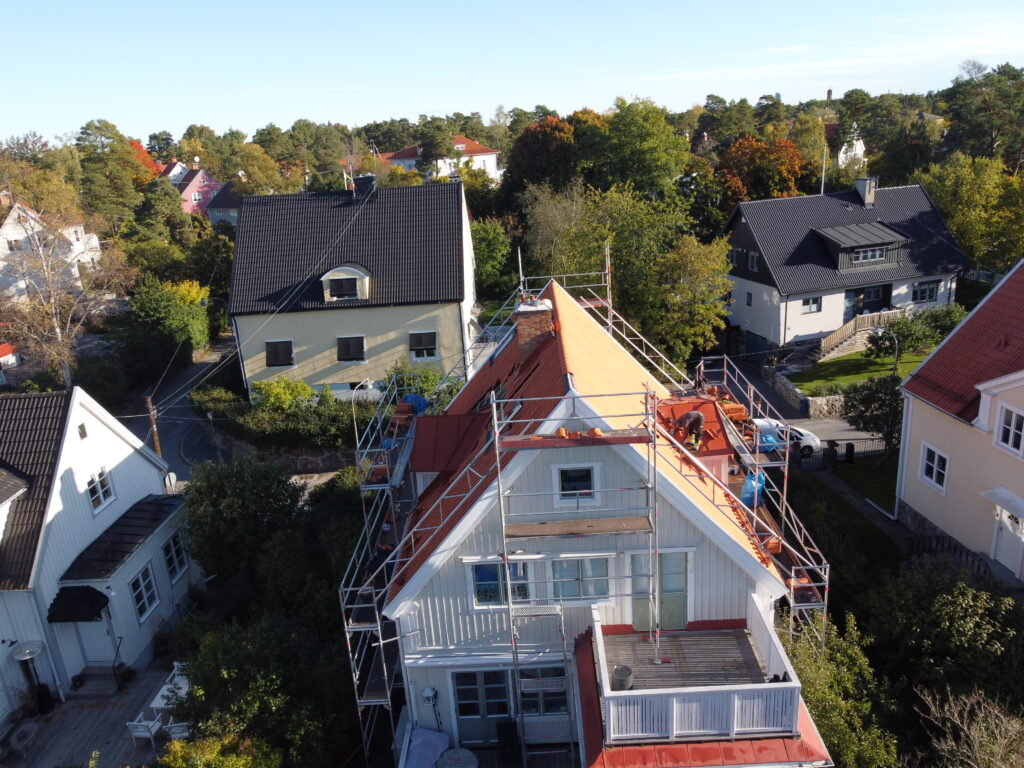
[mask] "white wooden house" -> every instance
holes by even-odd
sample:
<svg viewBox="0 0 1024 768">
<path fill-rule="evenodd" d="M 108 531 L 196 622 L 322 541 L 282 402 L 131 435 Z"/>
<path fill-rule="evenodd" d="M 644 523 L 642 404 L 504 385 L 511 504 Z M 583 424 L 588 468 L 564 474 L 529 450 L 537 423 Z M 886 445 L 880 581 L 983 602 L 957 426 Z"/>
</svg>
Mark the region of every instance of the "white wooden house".
<svg viewBox="0 0 1024 768">
<path fill-rule="evenodd" d="M 11 652 L 27 642 L 42 641 L 44 649 L 34 660 L 35 682 L 47 685 L 56 698 L 64 698 L 79 676 L 93 674 L 112 677 L 116 664 L 145 665 L 152 657 L 154 633 L 180 618 L 190 583 L 203 583 L 197 568 L 188 557 L 182 533 L 178 529 L 181 497 L 165 494 L 166 464 L 79 387 L 70 392 L 0 395 L 0 622 L 0 717 L 19 704 L 19 691 L 27 690 L 30 683 L 26 668 L 11 658 Z"/>
<path fill-rule="evenodd" d="M 768 491 L 748 509 L 738 497 L 745 462 L 759 461 L 743 440 L 717 398 L 723 390 L 696 389 L 665 359 L 654 360 L 688 393 L 671 392 L 554 282 L 535 301 L 522 304 L 492 353 L 443 414 L 392 418 L 385 455 L 368 455 L 367 489 L 376 492 L 369 525 L 342 585 L 343 610 L 365 731 L 381 706 L 394 717 L 399 765 L 417 728 L 444 733 L 452 746 L 473 749 L 509 748 L 509 738 L 530 750 L 564 748 L 574 765 L 612 765 L 613 757 L 649 755 L 660 765 L 690 765 L 690 749 L 717 756 L 716 765 L 832 765 L 800 696 L 800 683 L 774 630 L 775 606 L 788 600 L 798 613 L 824 608 L 828 567 L 819 553 L 793 549 L 765 522 Z M 672 425 L 679 415 L 695 408 L 709 413 L 702 445 L 686 451 Z M 374 539 L 374 516 L 406 520 L 403 534 Z M 388 691 L 396 678 L 403 680 L 407 706 L 399 718 Z M 414 503 L 392 509 L 388 499 L 410 485 L 420 491 Z M 782 501 L 791 524 L 806 534 Z"/>
</svg>

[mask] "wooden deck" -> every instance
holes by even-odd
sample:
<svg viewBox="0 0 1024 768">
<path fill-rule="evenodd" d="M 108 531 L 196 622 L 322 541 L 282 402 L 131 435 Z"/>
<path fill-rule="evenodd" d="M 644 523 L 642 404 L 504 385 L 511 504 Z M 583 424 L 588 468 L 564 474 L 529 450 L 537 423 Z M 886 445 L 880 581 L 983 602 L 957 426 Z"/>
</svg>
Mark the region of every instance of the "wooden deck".
<svg viewBox="0 0 1024 768">
<path fill-rule="evenodd" d="M 633 673 L 633 690 L 738 684 L 759 684 L 767 681 L 760 661 L 746 629 L 683 632 L 663 632 L 658 657 L 669 661 L 658 664 L 654 663 L 654 649 L 646 634 L 604 635 L 604 643 L 609 679 L 615 666 L 622 665 L 630 667 Z"/>
<path fill-rule="evenodd" d="M 562 752 L 553 751 L 548 753 L 530 755 L 527 762 L 528 768 L 575 768 L 579 763 L 573 759 L 572 753 L 567 749 Z M 473 754 L 477 757 L 479 768 L 503 768 L 508 765 L 520 768 L 521 764 L 517 758 L 503 760 L 506 756 L 500 756 L 497 749 L 474 749 Z"/>
<path fill-rule="evenodd" d="M 506 537 L 513 538 L 556 536 L 577 536 L 612 533 L 648 533 L 652 530 L 650 520 L 646 517 L 612 517 L 597 519 L 557 520 L 533 523 L 508 523 L 505 527 Z"/>
<path fill-rule="evenodd" d="M 148 740 L 132 741 L 125 725 L 142 711 L 151 716 L 148 706 L 165 681 L 169 671 L 160 669 L 147 669 L 139 672 L 134 680 L 123 692 L 112 698 L 72 699 L 58 706 L 49 714 L 36 719 L 39 729 L 33 743 L 25 749 L 26 760 L 5 761 L 4 768 L 56 768 L 62 766 L 87 766 L 93 751 L 99 752 L 98 768 L 114 768 L 152 764 L 156 756 Z M 161 745 L 161 735 L 156 744 Z"/>
</svg>

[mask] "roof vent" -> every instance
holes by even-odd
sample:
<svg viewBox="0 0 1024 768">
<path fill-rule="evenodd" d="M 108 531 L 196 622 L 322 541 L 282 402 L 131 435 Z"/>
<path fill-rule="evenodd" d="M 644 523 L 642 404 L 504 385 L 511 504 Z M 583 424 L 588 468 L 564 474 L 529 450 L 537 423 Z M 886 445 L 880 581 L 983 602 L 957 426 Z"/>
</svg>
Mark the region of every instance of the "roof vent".
<svg viewBox="0 0 1024 768">
<path fill-rule="evenodd" d="M 869 209 L 874 207 L 877 184 L 877 177 L 862 177 L 855 180 L 854 187 L 859 194 L 863 202 L 864 207 Z"/>
</svg>

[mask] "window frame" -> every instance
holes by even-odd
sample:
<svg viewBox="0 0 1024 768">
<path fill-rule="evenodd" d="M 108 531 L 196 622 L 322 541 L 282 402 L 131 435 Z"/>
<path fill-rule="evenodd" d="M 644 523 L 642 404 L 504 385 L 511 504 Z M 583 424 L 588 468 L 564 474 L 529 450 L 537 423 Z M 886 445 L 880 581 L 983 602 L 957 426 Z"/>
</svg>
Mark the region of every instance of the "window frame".
<svg viewBox="0 0 1024 768">
<path fill-rule="evenodd" d="M 189 567 L 189 561 L 186 549 L 182 540 L 180 531 L 175 531 L 164 543 L 161 548 L 168 574 L 172 585 L 177 583 Z M 172 561 L 175 566 L 172 568 Z"/>
<path fill-rule="evenodd" d="M 435 361 L 439 359 L 439 344 L 438 333 L 435 328 L 430 330 L 423 330 L 409 331 L 408 340 L 409 355 L 414 362 Z M 433 347 L 429 346 L 413 347 L 413 343 L 414 337 L 427 335 L 432 333 L 434 342 Z M 433 349 L 433 355 L 418 355 L 417 352 L 422 350 L 425 351 Z"/>
<path fill-rule="evenodd" d="M 940 280 L 931 280 L 927 281 L 922 281 L 911 283 L 911 303 L 932 303 L 938 301 L 939 291 L 942 281 Z M 934 295 L 930 298 L 919 298 L 919 291 L 924 291 L 926 294 L 934 292 Z"/>
<path fill-rule="evenodd" d="M 1001 450 L 1018 459 L 1024 459 L 1024 411 L 1005 403 L 999 403 L 996 423 L 993 430 L 994 434 L 994 444 Z M 1010 431 L 1011 442 L 1015 433 L 1018 438 L 1018 447 L 1014 448 L 1011 443 L 1002 442 L 1002 433 L 1007 427 Z M 1012 416 L 1014 421 L 1008 426 L 1003 422 L 1007 416 Z"/>
<path fill-rule="evenodd" d="M 881 301 L 884 295 L 883 286 L 870 286 L 863 289 L 862 300 L 865 301 Z M 870 291 L 872 295 L 868 295 Z M 878 295 L 874 295 L 876 291 Z"/>
<path fill-rule="evenodd" d="M 570 685 L 565 666 L 560 664 L 543 665 L 537 664 L 518 668 L 518 679 L 514 682 L 518 685 L 523 678 L 522 673 L 529 670 L 536 671 L 544 670 L 553 671 L 561 671 L 561 678 L 550 674 L 547 679 L 560 679 L 564 681 L 565 687 L 561 692 L 540 690 L 534 691 L 520 691 L 523 717 L 538 718 L 551 718 L 566 719 L 569 713 L 568 702 L 570 691 Z M 545 695 L 563 697 L 565 702 L 563 711 L 546 711 Z M 536 697 L 538 711 L 532 712 L 527 711 L 526 704 L 528 700 L 532 701 Z M 546 679 L 539 675 L 535 677 L 528 677 L 524 679 Z"/>
<path fill-rule="evenodd" d="M 919 469 L 919 477 L 921 481 L 942 495 L 945 495 L 949 482 L 949 471 L 950 463 L 949 456 L 941 452 L 932 445 L 922 441 Z M 941 472 L 942 476 L 941 483 L 928 475 L 928 466 L 932 466 L 932 475 Z M 934 461 L 929 462 L 929 452 L 934 454 Z M 940 458 L 944 463 L 941 468 L 937 465 Z"/>
<path fill-rule="evenodd" d="M 295 368 L 295 360 L 294 339 L 266 339 L 264 342 L 265 346 L 264 353 L 264 368 Z M 268 345 L 273 344 L 281 344 L 288 343 L 290 348 L 290 361 L 287 363 L 271 363 Z"/>
<path fill-rule="evenodd" d="M 504 581 L 504 564 L 501 559 L 489 559 L 482 562 L 465 563 L 470 602 L 474 610 L 484 611 L 507 610 L 507 591 Z M 531 587 L 529 562 L 521 560 L 513 560 L 508 564 L 513 578 L 513 585 L 521 584 L 523 597 L 519 597 L 520 590 L 513 586 L 513 604 L 520 604 L 528 602 L 531 598 L 533 591 Z M 478 598 L 479 594 L 478 584 L 497 584 L 498 598 L 497 602 L 480 602 Z M 477 568 L 486 568 L 491 567 L 496 568 L 497 581 L 477 581 Z M 516 572 L 517 568 L 520 572 L 517 576 Z"/>
<path fill-rule="evenodd" d="M 336 353 L 337 361 L 345 365 L 356 365 L 367 362 L 366 354 L 365 335 L 354 335 L 352 336 L 340 336 L 336 337 Z M 358 338 L 360 342 L 361 357 L 357 358 L 341 358 L 340 344 L 343 340 L 350 341 Z"/>
<path fill-rule="evenodd" d="M 855 249 L 850 255 L 851 264 L 858 264 L 871 263 L 885 260 L 888 249 L 888 246 L 873 246 L 866 248 Z"/>
<path fill-rule="evenodd" d="M 748 271 L 755 273 L 759 272 L 759 252 L 755 251 L 747 251 L 747 267 Z"/>
<path fill-rule="evenodd" d="M 191 201 L 197 204 L 202 202 L 203 196 L 201 192 L 192 192 L 191 195 Z"/>
<path fill-rule="evenodd" d="M 813 314 L 822 312 L 822 301 L 823 297 L 819 295 L 820 296 L 808 297 L 801 300 L 801 314 Z"/>
<path fill-rule="evenodd" d="M 749 307 L 752 307 L 752 299 L 753 297 L 752 292 L 748 291 L 746 293 L 746 301 L 745 305 Z"/>
<path fill-rule="evenodd" d="M 157 589 L 152 567 L 152 561 L 146 563 L 128 583 L 128 587 L 131 592 L 136 610 L 139 624 L 144 623 L 160 603 L 160 597 Z M 135 584 L 139 580 L 139 588 L 146 603 L 145 609 L 141 610 L 139 598 Z M 144 589 L 146 580 L 148 582 L 149 590 Z M 148 579 L 140 581 L 148 573 Z"/>
<path fill-rule="evenodd" d="M 582 463 L 561 464 L 551 465 L 552 477 L 552 493 L 553 503 L 556 509 L 564 510 L 595 506 L 599 505 L 601 493 L 601 464 L 597 462 L 584 462 Z M 591 473 L 591 488 L 588 496 L 578 495 L 566 498 L 562 489 L 562 470 L 590 469 Z M 575 494 L 585 493 L 585 491 L 568 491 Z"/>
<path fill-rule="evenodd" d="M 550 599 L 564 603 L 608 604 L 612 602 L 612 585 L 614 580 L 612 564 L 613 558 L 606 556 L 583 556 L 577 557 L 567 556 L 554 558 L 549 561 L 548 572 L 550 587 Z M 584 575 L 583 562 L 602 560 L 605 564 L 605 576 Z M 576 576 L 571 582 L 564 576 L 556 576 L 556 564 L 571 563 L 576 566 Z M 587 583 L 594 584 L 601 581 L 605 581 L 603 593 L 587 594 L 584 588 Z M 558 593 L 562 583 L 566 586 L 574 585 L 578 595 L 563 595 Z"/>
<path fill-rule="evenodd" d="M 94 514 L 98 514 L 116 498 L 109 473 L 105 466 L 101 466 L 95 473 L 90 476 L 86 484 L 86 495 Z"/>
<path fill-rule="evenodd" d="M 328 295 L 332 301 L 352 300 L 360 298 L 359 283 L 359 278 L 352 276 L 347 276 L 343 277 L 332 277 L 328 278 Z M 334 290 L 335 283 L 345 283 L 351 281 L 354 291 L 348 291 L 336 294 Z"/>
</svg>

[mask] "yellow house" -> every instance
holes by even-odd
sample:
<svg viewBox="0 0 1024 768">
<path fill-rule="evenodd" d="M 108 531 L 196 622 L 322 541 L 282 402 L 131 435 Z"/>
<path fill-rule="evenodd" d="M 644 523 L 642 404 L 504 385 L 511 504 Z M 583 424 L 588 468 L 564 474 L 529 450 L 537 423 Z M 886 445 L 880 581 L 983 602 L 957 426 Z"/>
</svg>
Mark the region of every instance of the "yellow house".
<svg viewBox="0 0 1024 768">
<path fill-rule="evenodd" d="M 325 385 L 342 398 L 355 389 L 371 389 L 387 378 L 386 371 L 397 363 L 428 364 L 446 372 L 462 359 L 470 342 L 474 263 L 467 208 L 461 183 L 377 189 L 372 176 L 357 177 L 355 191 L 245 197 L 240 208 L 229 307 L 246 385 L 281 376 L 304 380 L 317 389 Z"/>
<path fill-rule="evenodd" d="M 1021 579 L 1024 562 L 1024 325 L 1024 264 L 1023 260 L 904 382 L 903 434 L 897 488 L 899 514 L 907 525 L 922 535 L 947 535 L 993 561 L 996 575 Z"/>
</svg>

